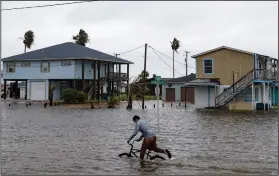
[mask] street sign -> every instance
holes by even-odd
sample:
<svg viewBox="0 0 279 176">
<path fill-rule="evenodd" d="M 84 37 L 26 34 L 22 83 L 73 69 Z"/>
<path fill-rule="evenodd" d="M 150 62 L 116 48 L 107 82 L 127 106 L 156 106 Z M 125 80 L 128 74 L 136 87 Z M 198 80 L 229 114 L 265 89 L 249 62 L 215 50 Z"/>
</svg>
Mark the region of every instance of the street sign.
<svg viewBox="0 0 279 176">
<path fill-rule="evenodd" d="M 161 76 L 157 76 L 156 75 L 155 80 L 151 81 L 151 85 L 152 84 L 160 85 L 165 83 L 165 81 L 161 80 Z"/>
<path fill-rule="evenodd" d="M 157 81 L 161 80 L 161 76 L 156 76 L 155 79 Z"/>
</svg>

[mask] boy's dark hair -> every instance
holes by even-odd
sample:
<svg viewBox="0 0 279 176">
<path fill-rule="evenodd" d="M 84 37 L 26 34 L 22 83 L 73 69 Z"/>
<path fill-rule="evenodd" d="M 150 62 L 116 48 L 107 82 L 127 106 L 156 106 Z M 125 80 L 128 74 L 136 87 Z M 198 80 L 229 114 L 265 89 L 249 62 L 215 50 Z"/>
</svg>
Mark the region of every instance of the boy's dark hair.
<svg viewBox="0 0 279 176">
<path fill-rule="evenodd" d="M 140 118 L 140 117 L 136 115 L 133 117 L 133 121 L 139 120 Z"/>
</svg>

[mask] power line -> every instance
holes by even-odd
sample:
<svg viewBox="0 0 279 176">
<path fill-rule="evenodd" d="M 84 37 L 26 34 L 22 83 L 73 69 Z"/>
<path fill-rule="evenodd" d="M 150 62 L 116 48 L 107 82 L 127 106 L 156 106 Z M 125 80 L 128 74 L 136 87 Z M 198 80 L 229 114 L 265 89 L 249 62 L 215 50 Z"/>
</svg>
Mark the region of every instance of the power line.
<svg viewBox="0 0 279 176">
<path fill-rule="evenodd" d="M 45 7 L 60 6 L 65 5 L 76 4 L 90 2 L 94 2 L 98 0 L 93 0 L 95 1 L 86 1 L 70 2 L 66 3 L 54 4 L 45 5 L 33 6 L 20 7 L 14 8 L 1 9 L 1 11 L 5 11 L 18 10 L 28 9 L 35 8 L 41 8 Z"/>
<path fill-rule="evenodd" d="M 148 46 L 153 49 L 157 52 L 163 55 L 169 59 L 172 60 L 174 59 L 169 56 L 157 50 L 151 46 Z M 176 60 L 173 60 L 176 62 L 184 66 L 185 66 L 185 64 Z M 191 68 L 195 69 L 195 67 L 191 66 L 188 65 L 189 68 Z"/>
<path fill-rule="evenodd" d="M 136 48 L 130 50 L 124 51 L 126 52 L 119 53 L 116 55 L 121 55 L 131 52 L 140 48 L 144 46 L 143 44 L 142 46 L 140 46 Z"/>
<path fill-rule="evenodd" d="M 165 60 L 161 58 L 158 54 L 158 52 L 157 54 L 153 48 L 152 49 L 153 51 L 159 58 L 160 59 L 167 65 L 172 69 L 173 69 L 169 64 L 165 62 Z M 184 75 L 179 72 L 175 70 L 174 71 L 181 75 Z"/>
</svg>

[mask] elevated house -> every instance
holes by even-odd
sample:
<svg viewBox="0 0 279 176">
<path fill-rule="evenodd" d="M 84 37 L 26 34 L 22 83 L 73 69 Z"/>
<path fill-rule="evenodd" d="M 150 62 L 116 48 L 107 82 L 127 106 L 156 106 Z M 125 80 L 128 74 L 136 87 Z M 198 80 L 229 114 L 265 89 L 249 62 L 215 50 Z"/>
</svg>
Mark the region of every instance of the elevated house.
<svg viewBox="0 0 279 176">
<path fill-rule="evenodd" d="M 224 46 L 217 48 L 192 56 L 196 62 L 196 70 L 197 78 L 191 82 L 184 84 L 189 87 L 194 87 L 195 91 L 195 108 L 223 108 L 227 107 L 232 110 L 253 110 L 261 103 L 266 104 L 265 109 L 272 108 L 273 105 L 278 104 L 278 95 L 276 92 L 276 87 L 278 87 L 276 80 L 278 76 L 278 71 L 276 66 L 278 62 L 278 59 L 252 52 L 245 51 L 233 48 Z"/>
<path fill-rule="evenodd" d="M 67 88 L 71 88 L 83 91 L 88 94 L 88 99 L 101 99 L 106 95 L 110 95 L 116 85 L 117 89 L 123 86 L 123 82 L 127 82 L 129 85 L 129 65 L 134 63 L 129 61 L 83 46 L 70 42 L 60 44 L 56 45 L 25 53 L 9 57 L 2 59 L 3 63 L 3 74 L 4 84 L 6 85 L 7 81 L 16 81 L 16 85 L 18 81 L 24 81 L 26 85 L 26 99 L 43 101 L 49 99 L 49 87 L 55 86 L 53 98 L 57 100 L 62 98 L 63 89 Z M 127 67 L 127 71 L 122 73 L 121 66 L 126 65 Z M 115 72 L 116 67 L 118 71 Z"/>
<path fill-rule="evenodd" d="M 162 87 L 162 99 L 163 101 L 174 102 L 185 102 L 185 97 L 186 97 L 186 102 L 189 103 L 194 104 L 195 100 L 195 95 L 194 88 L 190 87 L 187 87 L 186 93 L 185 90 L 185 83 L 192 81 L 196 79 L 196 74 L 192 73 L 190 75 L 177 78 L 171 79 L 166 80 L 164 85 Z M 185 96 L 185 92 L 187 95 Z"/>
</svg>

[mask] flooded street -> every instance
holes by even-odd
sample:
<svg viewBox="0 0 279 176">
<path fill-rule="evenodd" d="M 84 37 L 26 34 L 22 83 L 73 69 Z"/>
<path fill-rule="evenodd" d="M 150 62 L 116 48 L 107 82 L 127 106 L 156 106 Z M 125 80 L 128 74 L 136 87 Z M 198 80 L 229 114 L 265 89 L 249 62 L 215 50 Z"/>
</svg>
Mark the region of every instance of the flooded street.
<svg viewBox="0 0 279 176">
<path fill-rule="evenodd" d="M 12 104 L 10 108 L 7 103 L 3 103 L 2 122 L 2 175 L 22 174 L 35 174 L 39 175 L 56 174 L 73 174 L 78 175 L 91 174 L 114 175 L 127 174 L 131 175 L 166 174 L 242 174 L 278 174 L 278 121 L 277 112 L 261 113 L 233 113 L 218 111 L 197 112 L 190 109 L 186 111 L 182 107 L 166 105 L 160 111 L 159 130 L 156 112 L 153 106 L 154 102 L 148 102 L 146 111 L 141 110 L 138 104 L 134 104 L 135 109 L 129 111 L 124 108 L 112 110 L 87 110 L 69 109 L 61 107 L 43 108 L 43 104 L 35 104 L 27 107 L 23 104 Z M 159 147 L 169 149 L 173 156 L 172 160 L 148 162 L 145 168 L 141 168 L 137 158 L 127 159 L 119 158 L 118 154 L 129 151 L 130 147 L 126 142 L 135 127 L 131 117 L 136 114 L 148 120 L 157 132 L 157 142 Z M 135 147 L 139 148 L 141 143 L 137 143 Z"/>
</svg>

